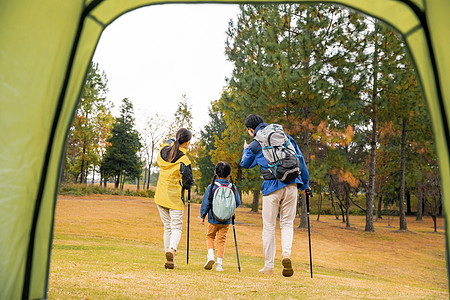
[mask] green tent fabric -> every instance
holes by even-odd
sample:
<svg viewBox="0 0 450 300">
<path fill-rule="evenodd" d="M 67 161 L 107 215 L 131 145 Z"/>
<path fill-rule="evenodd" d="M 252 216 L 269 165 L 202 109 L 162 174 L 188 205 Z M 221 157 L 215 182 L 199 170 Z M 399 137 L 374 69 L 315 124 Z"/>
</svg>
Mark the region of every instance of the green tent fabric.
<svg viewBox="0 0 450 300">
<path fill-rule="evenodd" d="M 54 219 L 60 164 L 69 128 L 87 69 L 103 29 L 121 15 L 131 10 L 147 5 L 160 4 L 165 1 L 121 0 L 43 0 L 37 1 L 15 0 L 0 0 L 0 261 L 0 299 L 38 299 L 47 297 L 48 279 Z M 450 18 L 450 0 L 336 0 L 327 2 L 345 5 L 363 13 L 379 18 L 392 26 L 404 36 L 418 71 L 422 88 L 431 113 L 443 186 L 445 217 L 450 214 L 450 185 L 446 184 L 450 178 L 449 150 L 450 146 L 449 122 L 450 106 Z M 447 254 L 449 229 L 446 222 Z M 301 2 L 320 2 L 311 0 Z"/>
</svg>

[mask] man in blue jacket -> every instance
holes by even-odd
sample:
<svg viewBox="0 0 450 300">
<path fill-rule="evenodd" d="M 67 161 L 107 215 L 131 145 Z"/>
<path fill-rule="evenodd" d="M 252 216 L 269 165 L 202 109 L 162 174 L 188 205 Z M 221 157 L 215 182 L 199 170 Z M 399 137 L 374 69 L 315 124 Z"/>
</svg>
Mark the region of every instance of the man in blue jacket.
<svg viewBox="0 0 450 300">
<path fill-rule="evenodd" d="M 300 161 L 301 171 L 300 175 L 290 182 L 284 183 L 276 179 L 264 179 L 261 190 L 263 195 L 262 204 L 263 231 L 262 235 L 265 260 L 265 264 L 263 269 L 259 270 L 260 273 L 269 274 L 273 274 L 274 270 L 274 260 L 276 251 L 275 234 L 276 221 L 279 210 L 280 212 L 280 221 L 282 254 L 283 276 L 288 277 L 293 275 L 293 270 L 290 258 L 293 238 L 294 222 L 296 213 L 298 193 L 296 189 L 305 190 L 309 189 L 309 176 L 303 156 L 298 146 L 293 138 L 288 135 L 289 140 L 293 145 Z M 244 149 L 241 164 L 242 167 L 248 169 L 260 165 L 262 170 L 268 170 L 268 163 L 266 159 L 263 155 L 262 148 L 258 141 L 254 139 L 250 144 L 244 143 Z M 246 116 L 245 125 L 250 136 L 254 138 L 259 130 L 267 126 L 262 117 L 256 114 Z"/>
</svg>

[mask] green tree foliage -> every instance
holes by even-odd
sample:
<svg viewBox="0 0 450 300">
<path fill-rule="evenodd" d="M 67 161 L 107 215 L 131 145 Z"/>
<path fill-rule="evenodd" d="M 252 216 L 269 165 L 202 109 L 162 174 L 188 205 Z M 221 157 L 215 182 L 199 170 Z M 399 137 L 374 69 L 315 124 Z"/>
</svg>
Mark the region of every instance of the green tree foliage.
<svg viewBox="0 0 450 300">
<path fill-rule="evenodd" d="M 440 199 L 438 194 L 432 194 L 437 168 L 429 116 L 422 101 L 415 73 L 402 40 L 387 26 L 372 19 L 332 5 L 266 4 L 262 5 L 242 5 L 236 22 L 230 21 L 227 36 L 225 52 L 234 69 L 217 107 L 222 113 L 227 128 L 214 139 L 214 150 L 208 150 L 212 161 L 229 160 L 238 179 L 240 188 L 246 192 L 258 191 L 261 182 L 259 170 L 240 170 L 240 164 L 243 142 L 249 139 L 243 124 L 246 116 L 251 113 L 259 113 L 268 123 L 277 122 L 297 141 L 307 162 L 313 190 L 325 194 L 340 207 L 343 222 L 349 227 L 350 206 L 354 205 L 366 212 L 366 231 L 373 231 L 373 210 L 375 199 L 379 199 L 377 211 L 381 212 L 382 201 L 400 206 L 400 229 L 406 230 L 405 211 L 405 195 L 415 194 L 424 204 L 427 198 Z M 355 199 L 358 192 L 366 193 L 365 209 Z M 302 202 L 301 225 L 306 226 L 306 206 Z M 432 206 L 423 204 L 424 210 Z"/>
<path fill-rule="evenodd" d="M 107 83 L 107 79 L 106 74 L 99 69 L 97 64 L 91 63 L 89 67 L 85 83 L 76 113 L 75 118 L 69 133 L 64 176 L 63 180 L 72 182 L 87 183 L 87 176 L 89 172 L 95 172 L 96 168 L 99 164 L 106 147 L 106 141 L 110 134 L 113 119 L 110 110 L 110 104 L 106 101 Z"/>
<path fill-rule="evenodd" d="M 322 148 L 323 139 L 316 138 L 315 145 L 311 145 L 311 134 L 319 125 L 327 132 L 346 130 L 347 126 L 354 123 L 349 112 L 355 109 L 359 99 L 358 90 L 362 88 L 362 82 L 355 75 L 357 70 L 354 66 L 354 61 L 360 58 L 365 46 L 365 41 L 361 34 L 367 27 L 362 18 L 341 9 L 326 5 L 309 6 L 294 4 L 280 5 L 243 5 L 236 25 L 230 22 L 226 47 L 226 53 L 235 66 L 232 77 L 229 82 L 234 96 L 230 108 L 235 107 L 240 109 L 234 119 L 241 120 L 249 113 L 257 113 L 263 116 L 266 121 L 282 124 L 288 134 L 294 137 L 299 145 L 307 163 L 309 163 L 311 147 Z M 303 202 L 301 227 L 306 227 L 306 206 Z M 347 105 L 338 104 L 341 99 L 346 99 Z"/>
<path fill-rule="evenodd" d="M 216 134 L 214 138 L 216 149 L 210 152 L 212 161 L 217 162 L 223 160 L 229 162 L 232 168 L 232 175 L 235 180 L 240 193 L 253 193 L 254 197 L 254 202 L 252 206 L 252 211 L 257 211 L 261 184 L 262 180 L 259 168 L 248 169 L 244 169 L 240 166 L 243 151 L 244 141 L 249 141 L 251 139 L 247 132 L 244 123 L 246 115 L 254 112 L 245 107 L 241 107 L 236 100 L 236 96 L 233 90 L 230 89 L 223 92 L 218 104 L 223 114 L 223 118 L 226 124 L 226 128 L 219 138 Z"/>
<path fill-rule="evenodd" d="M 213 161 L 211 155 L 212 151 L 216 150 L 215 142 L 215 138 L 221 140 L 223 139 L 222 134 L 226 129 L 226 125 L 223 114 L 218 108 L 218 101 L 212 103 L 211 107 L 208 108 L 209 122 L 200 132 L 199 148 L 197 154 L 197 158 L 195 161 L 196 166 L 197 166 L 195 174 L 197 187 L 200 193 L 204 193 L 207 187 L 211 182 L 214 172 L 215 164 L 219 161 Z"/>
<path fill-rule="evenodd" d="M 114 178 L 116 188 L 118 188 L 120 182 L 124 182 L 126 178 L 131 179 L 138 178 L 141 173 L 141 163 L 137 154 L 141 147 L 141 145 L 138 133 L 135 129 L 133 108 L 132 104 L 128 98 L 123 98 L 120 110 L 120 115 L 114 122 L 112 130 L 112 134 L 108 141 L 110 145 L 107 149 L 101 165 L 101 172 L 104 178 Z"/>
</svg>

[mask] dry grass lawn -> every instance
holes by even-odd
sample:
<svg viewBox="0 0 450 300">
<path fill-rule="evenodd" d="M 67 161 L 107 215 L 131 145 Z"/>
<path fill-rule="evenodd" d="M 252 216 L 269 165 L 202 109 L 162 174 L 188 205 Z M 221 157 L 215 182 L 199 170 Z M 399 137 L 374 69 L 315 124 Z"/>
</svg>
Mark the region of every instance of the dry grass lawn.
<svg viewBox="0 0 450 300">
<path fill-rule="evenodd" d="M 186 264 L 186 244 L 187 210 L 186 206 L 183 234 L 177 255 L 178 270 L 164 270 L 163 227 L 153 199 L 104 195 L 92 195 L 80 197 L 60 196 L 57 206 L 49 288 L 49 299 L 160 299 L 164 298 L 185 299 L 245 299 L 249 298 L 266 299 L 449 299 L 448 282 L 445 258 L 445 239 L 442 219 L 438 220 L 438 232 L 434 233 L 431 217 L 419 222 L 408 216 L 408 232 L 398 232 L 398 217 L 391 221 L 392 227 L 388 227 L 387 218 L 375 224 L 375 233 L 364 232 L 365 216 L 350 216 L 351 228 L 346 230 L 344 223 L 333 216 L 321 216 L 319 223 L 315 216 L 311 216 L 311 229 L 314 279 L 310 279 L 309 266 L 308 237 L 306 230 L 295 230 L 292 258 L 295 272 L 291 278 L 285 278 L 281 275 L 280 232 L 277 228 L 277 249 L 276 274 L 272 276 L 257 274 L 264 263 L 261 238 L 262 224 L 260 213 L 251 213 L 249 208 L 238 208 L 236 216 L 236 229 L 242 273 L 238 273 L 232 227 L 229 231 L 224 261 L 224 272 L 207 271 L 202 268 L 206 258 L 205 227 L 199 223 L 199 204 L 191 204 L 190 241 L 189 264 Z M 296 227 L 300 223 L 297 216 Z"/>
</svg>

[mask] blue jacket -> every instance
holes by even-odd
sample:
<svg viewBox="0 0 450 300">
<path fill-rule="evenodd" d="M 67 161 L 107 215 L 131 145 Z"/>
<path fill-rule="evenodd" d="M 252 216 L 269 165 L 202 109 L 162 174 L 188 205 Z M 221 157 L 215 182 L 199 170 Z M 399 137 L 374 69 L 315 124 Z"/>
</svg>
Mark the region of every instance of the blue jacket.
<svg viewBox="0 0 450 300">
<path fill-rule="evenodd" d="M 264 180 L 261 189 L 264 196 L 268 195 L 273 192 L 281 189 L 290 184 L 296 183 L 300 190 L 305 190 L 309 188 L 309 174 L 305 163 L 304 158 L 298 146 L 295 141 L 292 137 L 288 135 L 289 138 L 296 151 L 299 156 L 301 168 L 301 174 L 294 180 L 288 183 L 284 183 L 276 179 Z M 245 150 L 244 148 L 241 164 L 242 167 L 247 169 L 255 167 L 256 165 L 260 165 L 263 170 L 268 169 L 268 165 L 267 161 L 263 155 L 261 146 L 258 141 L 254 139 L 249 145 Z M 254 132 L 254 137 L 258 131 L 269 125 L 266 123 L 260 123 L 256 128 Z"/>
<path fill-rule="evenodd" d="M 202 200 L 201 208 L 200 213 L 202 219 L 206 218 L 206 214 L 208 214 L 208 222 L 212 224 L 219 224 L 226 225 L 231 223 L 231 219 L 225 222 L 221 222 L 215 219 L 211 211 L 211 204 L 208 198 L 211 186 L 210 184 L 207 188 Z M 235 195 L 236 207 L 237 207 L 241 204 L 241 200 L 239 194 L 234 185 L 233 184 L 233 189 L 235 193 Z M 226 179 L 216 179 L 217 182 L 221 184 L 226 183 L 224 184 L 229 184 L 230 182 Z M 215 185 L 213 187 L 213 194 L 218 187 L 219 186 Z"/>
</svg>

